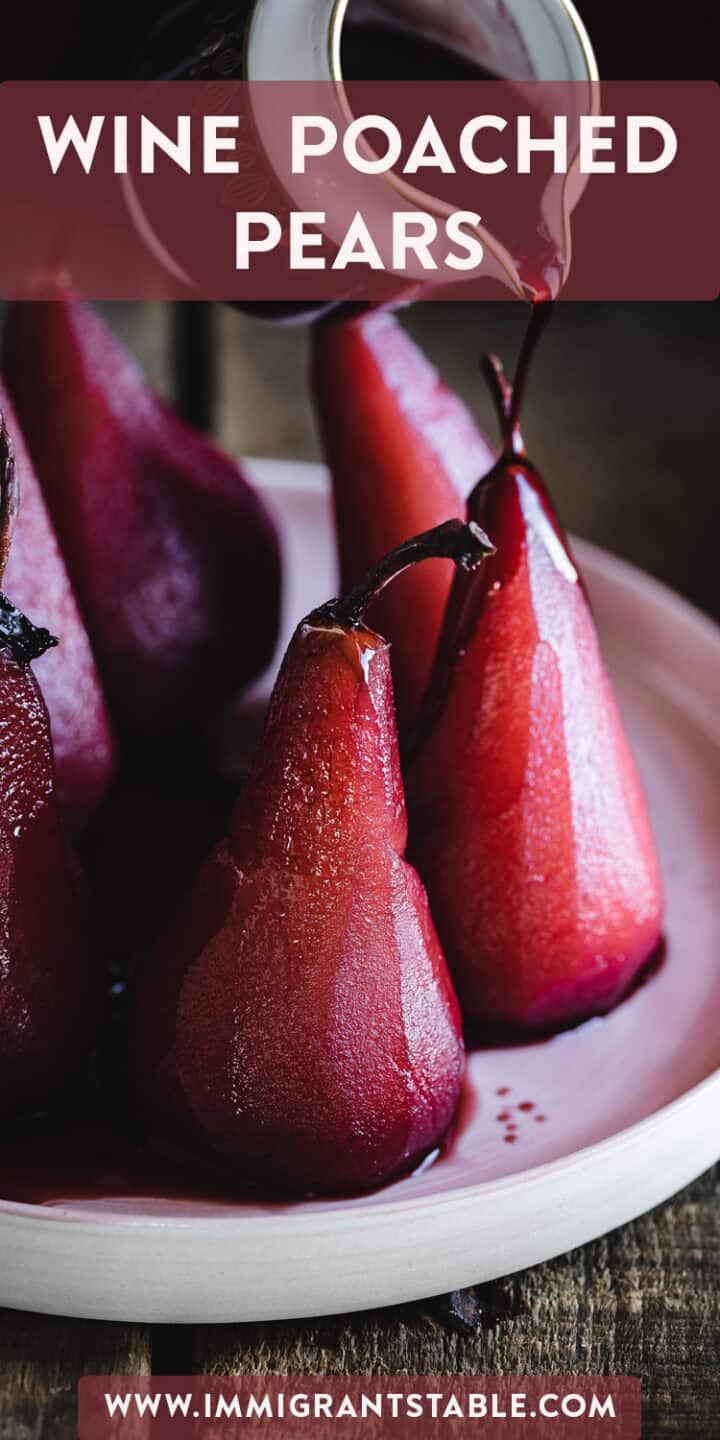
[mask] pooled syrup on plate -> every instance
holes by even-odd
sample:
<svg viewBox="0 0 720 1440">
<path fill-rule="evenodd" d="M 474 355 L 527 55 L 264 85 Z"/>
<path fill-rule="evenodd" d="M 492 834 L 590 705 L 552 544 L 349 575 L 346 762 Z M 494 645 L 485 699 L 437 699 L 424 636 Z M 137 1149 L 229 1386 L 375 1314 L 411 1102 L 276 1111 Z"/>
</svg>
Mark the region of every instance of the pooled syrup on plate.
<svg viewBox="0 0 720 1440">
<path fill-rule="evenodd" d="M 0 1201 L 43 1206 L 116 1200 L 191 1203 L 231 1208 L 243 1204 L 274 1206 L 300 1203 L 303 1198 L 232 1182 L 220 1164 L 203 1157 L 180 1153 L 154 1142 L 135 1139 L 112 1128 L 80 1121 L 74 1127 L 58 1121 L 57 1128 L 29 1133 L 0 1143 Z M 446 1159 L 470 1117 L 462 1105 L 445 1140 L 412 1169 L 396 1177 L 410 1181 Z M 372 1193 L 371 1189 L 303 1197 L 340 1201 Z"/>
<path fill-rule="evenodd" d="M 12 1132 L 0 1142 L 0 1201 L 52 1207 L 66 1203 L 114 1200 L 194 1203 L 231 1208 L 244 1203 L 281 1207 L 295 1203 L 292 1197 L 233 1183 L 220 1162 L 206 1156 L 186 1154 L 144 1138 L 131 1114 L 118 1103 L 118 1085 L 112 1082 L 109 1099 L 101 1091 L 86 1100 L 86 1113 L 78 1113 L 80 1092 L 69 1097 L 64 1111 L 16 1122 Z M 465 1076 L 455 1117 L 443 1141 L 403 1178 L 407 1182 L 452 1159 L 457 1145 L 477 1117 L 480 1106 L 503 1130 L 503 1140 L 509 1145 L 517 1145 L 532 1126 L 549 1124 L 553 1118 L 523 1091 L 516 1096 L 512 1084 L 503 1084 L 485 1094 L 479 1093 Z M 483 1044 L 541 1045 L 571 1027 L 560 1027 L 539 1035 L 483 1036 Z M 651 980 L 665 960 L 665 948 L 663 944 L 630 990 L 626 999 Z M 343 1200 L 370 1192 L 366 1191 L 321 1198 Z M 70 1121 L 64 1117 L 75 1111 L 77 1119 Z"/>
<path fill-rule="evenodd" d="M 283 1208 L 305 1199 L 339 1200 L 361 1197 L 373 1190 L 344 1191 L 337 1195 L 297 1196 L 234 1179 L 221 1160 L 208 1153 L 189 1152 L 147 1137 L 129 1099 L 132 1089 L 126 1072 L 124 1029 L 124 987 L 115 985 L 109 1001 L 110 1017 L 102 1050 L 102 1070 L 82 1078 L 66 1091 L 51 1110 L 18 1118 L 7 1127 L 0 1142 L 0 1201 L 42 1206 L 113 1201 L 172 1203 L 231 1208 L 244 1204 Z M 410 1181 L 446 1158 L 459 1134 L 470 1124 L 479 1102 L 465 1078 L 456 1114 L 446 1137 L 419 1162 L 395 1178 Z"/>
</svg>

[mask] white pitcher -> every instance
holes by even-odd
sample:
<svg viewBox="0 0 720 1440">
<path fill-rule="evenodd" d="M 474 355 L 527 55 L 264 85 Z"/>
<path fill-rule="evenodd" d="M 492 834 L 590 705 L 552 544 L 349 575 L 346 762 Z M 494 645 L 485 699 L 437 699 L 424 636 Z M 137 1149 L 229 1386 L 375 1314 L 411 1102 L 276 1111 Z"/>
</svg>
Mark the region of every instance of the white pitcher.
<svg viewBox="0 0 720 1440">
<path fill-rule="evenodd" d="M 351 117 L 343 82 L 343 41 L 350 39 L 353 25 L 371 22 L 391 27 L 400 46 L 403 32 L 432 43 L 500 79 L 577 82 L 572 99 L 581 112 L 598 113 L 598 71 L 590 40 L 572 0 L 184 0 L 165 11 L 152 37 L 153 55 L 148 55 L 144 72 L 168 78 L 234 79 L 327 82 L 322 94 L 334 106 L 338 128 Z M 550 233 L 558 238 L 566 274 L 571 250 L 569 219 L 586 182 L 573 165 L 567 175 L 556 176 L 543 200 L 542 216 Z M 273 86 L 257 86 L 252 101 L 256 125 L 267 159 L 276 174 L 287 177 L 288 157 L 287 127 L 278 123 Z M 383 191 L 375 182 L 371 197 L 376 215 L 379 193 L 387 227 L 400 196 L 443 220 L 450 212 L 449 205 L 389 172 Z M 485 251 L 484 274 L 508 284 L 518 295 L 526 295 L 513 257 L 482 224 L 477 230 Z M 345 194 L 330 185 L 327 232 L 334 240 L 342 236 L 355 208 L 361 208 L 363 188 L 359 183 Z M 181 272 L 133 195 L 132 208 L 145 238 L 164 263 Z M 317 197 L 307 179 L 298 176 L 291 198 L 298 209 L 317 209 Z M 410 286 L 427 283 L 426 272 L 405 271 Z M 304 308 L 291 305 L 277 307 L 280 314 Z"/>
</svg>

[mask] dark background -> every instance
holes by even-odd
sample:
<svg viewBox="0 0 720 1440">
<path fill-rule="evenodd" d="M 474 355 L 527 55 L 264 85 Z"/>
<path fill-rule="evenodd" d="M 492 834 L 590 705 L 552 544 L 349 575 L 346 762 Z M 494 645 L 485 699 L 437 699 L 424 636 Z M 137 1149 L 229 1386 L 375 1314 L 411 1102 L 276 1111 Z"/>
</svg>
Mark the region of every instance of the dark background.
<svg viewBox="0 0 720 1440">
<path fill-rule="evenodd" d="M 566 526 L 647 569 L 720 618 L 720 580 L 717 557 L 720 528 L 720 423 L 718 309 L 714 304 L 559 304 L 539 354 L 527 399 L 524 430 L 529 451 L 544 474 Z M 192 346 L 208 321 L 214 374 L 211 427 L 223 446 L 236 453 L 313 459 L 320 451 L 306 378 L 308 336 L 305 328 L 280 328 L 223 307 L 141 305 L 103 306 L 112 325 L 122 333 L 157 382 L 167 389 L 167 355 L 179 356 L 180 331 L 190 331 Z M 492 439 L 496 434 L 493 412 L 477 363 L 484 348 L 497 350 L 511 370 L 527 315 L 524 305 L 510 301 L 491 304 L 422 304 L 403 312 L 402 319 L 452 385 L 460 391 Z M 190 403 L 199 399 L 191 384 Z"/>
<path fill-rule="evenodd" d="M 146 37 L 156 21 L 188 7 L 184 0 L 133 0 L 128 4 L 101 4 L 94 0 L 30 0 L 29 4 L 3 6 L 0 72 L 4 78 L 120 78 L 146 48 Z M 686 0 L 673 7 L 651 0 L 575 0 L 591 35 L 602 75 L 615 79 L 716 78 L 718 53 L 718 6 L 715 0 Z M 199 10 L 208 12 L 215 0 L 197 0 Z M 248 0 L 236 0 L 239 10 Z"/>
</svg>

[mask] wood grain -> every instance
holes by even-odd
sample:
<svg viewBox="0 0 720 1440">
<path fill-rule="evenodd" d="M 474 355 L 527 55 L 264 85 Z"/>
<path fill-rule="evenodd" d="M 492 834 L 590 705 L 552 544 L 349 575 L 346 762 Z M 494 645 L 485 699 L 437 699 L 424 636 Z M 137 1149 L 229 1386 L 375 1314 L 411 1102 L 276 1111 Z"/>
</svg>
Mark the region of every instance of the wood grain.
<svg viewBox="0 0 720 1440">
<path fill-rule="evenodd" d="M 87 1321 L 75 1321 L 3 1310 L 0 1314 L 0 1440 L 75 1440 L 77 1433 L 77 1382 L 85 1374 L 146 1374 L 150 1372 L 150 1333 L 148 1327 L 117 1325 Z"/>
</svg>

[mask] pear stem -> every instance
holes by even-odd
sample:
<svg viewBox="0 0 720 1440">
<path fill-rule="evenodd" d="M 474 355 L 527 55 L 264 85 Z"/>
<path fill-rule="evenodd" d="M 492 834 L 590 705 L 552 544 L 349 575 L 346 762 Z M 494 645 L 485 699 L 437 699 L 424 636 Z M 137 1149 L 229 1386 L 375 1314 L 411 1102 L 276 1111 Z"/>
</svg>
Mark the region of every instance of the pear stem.
<svg viewBox="0 0 720 1440">
<path fill-rule="evenodd" d="M 488 354 L 482 358 L 482 371 L 489 385 L 499 419 L 505 455 L 524 455 L 524 446 L 520 426 L 520 413 L 524 398 L 531 363 L 540 338 L 550 320 L 554 308 L 552 300 L 533 303 L 531 314 L 519 355 L 514 383 L 511 387 L 505 376 L 502 364 L 496 356 Z"/>
<path fill-rule="evenodd" d="M 508 423 L 512 402 L 512 388 L 506 378 L 501 360 L 493 354 L 487 353 L 481 359 L 481 370 L 489 386 L 499 422 L 503 437 Z"/>
<path fill-rule="evenodd" d="M 477 568 L 485 557 L 494 553 L 494 547 L 485 532 L 474 522 L 465 523 L 458 519 L 453 519 L 408 540 L 391 551 L 341 600 L 331 601 L 325 608 L 335 622 L 349 628 L 356 628 L 362 624 L 367 609 L 387 585 L 398 575 L 411 566 L 426 559 L 439 558 L 451 559 L 458 566 L 469 571 Z"/>
<path fill-rule="evenodd" d="M 12 533 L 18 505 L 18 488 L 14 452 L 4 416 L 0 412 L 0 584 L 4 575 L 9 556 Z"/>
<path fill-rule="evenodd" d="M 24 665 L 37 658 L 59 642 L 45 628 L 36 626 L 15 607 L 0 589 L 0 646 L 5 645 L 10 649 L 18 662 Z M 18 488 L 14 452 L 4 417 L 0 413 L 0 583 L 3 578 L 9 555 L 13 529 L 18 507 Z"/>
</svg>

